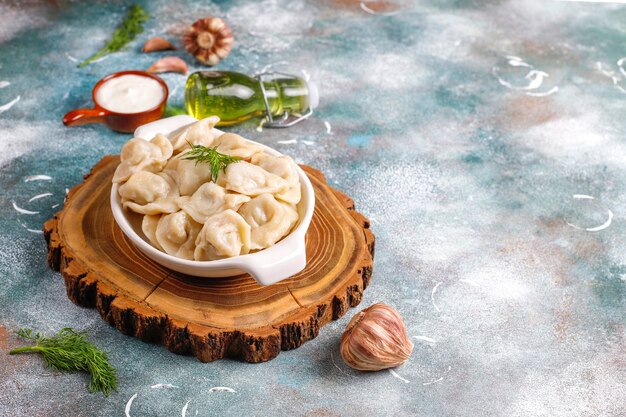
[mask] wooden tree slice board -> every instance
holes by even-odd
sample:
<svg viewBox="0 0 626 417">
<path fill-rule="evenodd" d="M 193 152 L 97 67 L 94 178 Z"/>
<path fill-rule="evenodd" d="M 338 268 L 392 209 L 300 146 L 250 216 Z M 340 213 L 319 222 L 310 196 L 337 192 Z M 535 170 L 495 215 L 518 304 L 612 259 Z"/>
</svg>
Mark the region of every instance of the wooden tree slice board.
<svg viewBox="0 0 626 417">
<path fill-rule="evenodd" d="M 308 166 L 302 166 L 312 182 L 316 195 L 315 211 L 306 237 L 307 265 L 305 270 L 289 279 L 267 287 L 260 286 L 248 275 L 224 278 L 196 278 L 168 270 L 143 255 L 123 234 L 113 219 L 109 201 L 113 173 L 119 162 L 119 156 L 103 157 L 84 181 L 69 192 L 63 209 L 44 225 L 49 265 L 63 274 L 69 299 L 79 305 L 97 309 L 102 318 L 125 334 L 134 336 L 144 341 L 162 343 L 172 352 L 193 355 L 206 362 L 226 357 L 236 357 L 248 362 L 260 362 L 273 359 L 280 351 L 296 348 L 317 336 L 321 327 L 345 314 L 349 308 L 359 304 L 373 272 L 374 235 L 370 232 L 368 219 L 356 211 L 351 198 L 329 186 L 320 172 Z"/>
</svg>

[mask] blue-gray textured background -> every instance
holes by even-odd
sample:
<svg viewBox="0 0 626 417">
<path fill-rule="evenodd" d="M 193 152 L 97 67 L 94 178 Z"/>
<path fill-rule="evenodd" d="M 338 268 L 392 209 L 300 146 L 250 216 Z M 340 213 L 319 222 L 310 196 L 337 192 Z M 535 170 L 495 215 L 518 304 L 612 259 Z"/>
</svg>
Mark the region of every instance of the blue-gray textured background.
<svg viewBox="0 0 626 417">
<path fill-rule="evenodd" d="M 626 411 L 626 62 L 626 5 L 551 1 L 492 1 L 435 0 L 359 2 L 354 0 L 193 2 L 141 1 L 152 15 L 144 33 L 124 51 L 79 70 L 75 64 L 100 48 L 126 13 L 128 2 L 1 2 L 0 12 L 0 416 L 123 416 L 131 398 L 130 416 L 262 416 L 625 416 Z M 359 309 L 375 302 L 388 302 L 402 313 L 415 346 L 411 359 L 396 371 L 361 374 L 343 365 L 337 349 L 341 333 L 354 311 L 323 328 L 318 338 L 267 363 L 254 365 L 228 360 L 205 364 L 123 335 L 102 321 L 96 311 L 77 307 L 66 298 L 62 277 L 48 268 L 41 226 L 61 205 L 65 194 L 104 154 L 117 153 L 129 136 L 112 132 L 102 125 L 66 129 L 60 122 L 65 111 L 90 105 L 90 87 L 105 74 L 126 69 L 144 69 L 165 53 L 141 54 L 141 44 L 152 36 L 162 35 L 178 43 L 184 26 L 205 15 L 223 16 L 234 30 L 235 44 L 231 55 L 216 67 L 253 74 L 270 68 L 312 77 L 321 87 L 321 106 L 312 119 L 286 130 L 257 129 L 255 122 L 231 129 L 323 170 L 331 184 L 354 198 L 359 210 L 371 217 L 378 242 L 373 279 Z M 86 392 L 87 376 L 52 372 L 36 356 L 6 356 L 5 352 L 21 343 L 12 333 L 25 325 L 51 334 L 66 325 L 89 332 L 119 370 L 120 387 L 111 397 Z M 172 105 L 181 105 L 185 76 L 166 73 Z M 173 52 L 195 66 L 194 59 L 180 50 Z M 236 392 L 211 392 L 212 387 L 228 387 Z M 172 384 L 175 388 L 151 388 L 158 384 Z"/>
</svg>

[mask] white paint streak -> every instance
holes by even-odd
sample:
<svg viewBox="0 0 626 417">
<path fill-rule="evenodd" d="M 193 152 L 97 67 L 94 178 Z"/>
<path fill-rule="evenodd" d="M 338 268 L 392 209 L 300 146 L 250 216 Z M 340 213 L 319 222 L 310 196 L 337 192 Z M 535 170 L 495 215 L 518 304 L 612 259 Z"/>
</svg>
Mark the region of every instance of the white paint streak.
<svg viewBox="0 0 626 417">
<path fill-rule="evenodd" d="M 382 13 L 374 10 L 370 8 L 363 2 L 361 2 L 360 5 L 361 9 L 367 13 L 373 15 L 388 16 L 392 16 L 398 13 L 398 11 Z"/>
<path fill-rule="evenodd" d="M 51 177 L 47 175 L 33 175 L 26 177 L 24 181 L 26 182 L 37 181 L 43 181 L 43 180 L 47 181 L 52 180 L 52 177 Z"/>
<path fill-rule="evenodd" d="M 520 57 L 514 56 L 507 56 L 509 66 L 510 65 L 516 67 L 523 67 L 532 68 L 532 65 L 529 64 L 523 61 Z"/>
<path fill-rule="evenodd" d="M 626 0 L 554 0 L 552 1 L 567 2 L 571 2 L 590 3 L 598 3 L 619 4 L 626 4 Z"/>
<path fill-rule="evenodd" d="M 22 222 L 18 220 L 19 224 L 25 229 L 29 232 L 31 233 L 38 234 L 43 234 L 43 232 L 42 230 L 34 229 L 30 229 L 27 225 Z"/>
<path fill-rule="evenodd" d="M 325 121 L 323 122 L 326 128 L 326 133 L 330 135 L 332 135 L 333 134 L 331 124 L 327 121 Z"/>
<path fill-rule="evenodd" d="M 233 393 L 237 392 L 233 389 L 229 387 L 214 387 L 210 389 L 209 388 L 209 392 L 223 392 Z"/>
<path fill-rule="evenodd" d="M 164 389 L 179 388 L 179 387 L 172 384 L 168 384 L 158 383 L 159 384 L 152 385 L 151 388 L 154 389 Z"/>
<path fill-rule="evenodd" d="M 54 195 L 53 194 L 49 192 L 44 193 L 40 194 L 39 194 L 32 197 L 28 200 L 29 203 L 36 200 L 50 196 Z"/>
<path fill-rule="evenodd" d="M 396 372 L 392 369 L 389 369 L 390 374 L 396 378 L 399 379 L 405 383 L 410 383 L 410 381 L 402 377 Z"/>
<path fill-rule="evenodd" d="M 340 368 L 335 361 L 333 352 L 331 350 L 331 361 L 335 368 L 341 372 L 343 374 L 347 376 L 349 376 L 353 378 L 356 378 L 356 376 L 349 374 Z"/>
<path fill-rule="evenodd" d="M 542 86 L 545 78 L 549 77 L 549 74 L 543 71 L 533 69 L 532 65 L 524 61 L 520 57 L 508 55 L 510 56 L 506 56 L 508 65 L 512 67 L 522 67 L 529 68 L 528 72 L 524 77 L 529 83 L 525 86 L 516 86 L 507 81 L 500 76 L 500 68 L 497 66 L 492 67 L 492 73 L 496 78 L 500 84 L 510 89 L 520 91 L 525 91 L 525 95 L 536 97 L 546 97 L 559 91 L 558 86 L 556 86 L 545 92 L 528 91 L 531 90 L 537 90 Z"/>
<path fill-rule="evenodd" d="M 181 415 L 182 417 L 186 417 L 187 411 L 190 401 L 191 400 L 188 400 L 183 407 L 181 411 Z"/>
<path fill-rule="evenodd" d="M 0 88 L 4 88 L 10 85 L 10 82 L 6 81 L 0 81 Z"/>
<path fill-rule="evenodd" d="M 431 343 L 437 343 L 437 341 L 429 337 L 423 336 L 413 336 L 415 339 L 428 342 Z"/>
<path fill-rule="evenodd" d="M 448 366 L 448 368 L 441 377 L 435 380 L 423 383 L 421 384 L 424 386 L 426 386 L 438 383 L 442 381 L 443 381 L 445 375 L 450 372 L 451 368 L 451 366 Z"/>
<path fill-rule="evenodd" d="M 438 312 L 440 312 L 440 310 L 436 304 L 435 301 L 434 296 L 438 288 L 442 283 L 443 282 L 438 282 L 433 289 L 431 293 L 431 302 L 433 306 L 436 310 Z"/>
<path fill-rule="evenodd" d="M 586 231 L 593 232 L 599 231 L 607 228 L 611 225 L 613 217 L 613 212 L 609 209 L 607 209 L 608 213 L 608 218 L 606 222 L 599 226 L 585 229 Z"/>
<path fill-rule="evenodd" d="M 302 140 L 301 142 L 306 145 L 311 146 L 315 145 L 315 142 L 313 141 L 306 140 Z"/>
<path fill-rule="evenodd" d="M 598 226 L 589 228 L 583 228 L 574 224 L 567 222 L 565 223 L 572 227 L 578 230 L 583 230 L 587 231 L 592 232 L 600 231 L 607 228 L 611 225 L 613 217 L 613 212 L 609 209 L 607 209 L 608 213 L 608 217 L 606 222 Z"/>
<path fill-rule="evenodd" d="M 551 95 L 559 91 L 559 90 L 558 86 L 554 86 L 554 87 L 546 92 L 540 92 L 542 93 L 534 92 L 526 92 L 525 94 L 529 96 L 538 97 L 543 97 Z"/>
<path fill-rule="evenodd" d="M 52 208 L 56 208 L 60 206 L 60 203 L 58 203 L 52 206 L 50 207 Z"/>
<path fill-rule="evenodd" d="M 599 72 L 606 77 L 610 78 L 615 88 L 622 93 L 626 95 L 626 89 L 620 85 L 621 81 L 622 81 L 620 77 L 613 71 L 609 69 L 604 69 L 602 62 L 597 62 L 596 65 Z M 626 57 L 618 59 L 617 63 L 619 70 L 622 74 L 622 75 L 626 76 L 626 71 L 623 66 Z"/>
<path fill-rule="evenodd" d="M 125 415 L 126 417 L 130 417 L 130 411 L 133 401 L 137 398 L 138 394 L 136 392 L 128 401 L 125 407 Z"/>
<path fill-rule="evenodd" d="M 2 113 L 8 110 L 12 107 L 20 100 L 20 96 L 17 96 L 15 99 L 1 106 L 0 107 L 0 113 Z"/>
<path fill-rule="evenodd" d="M 617 64 L 621 73 L 625 76 L 626 76 L 626 71 L 624 68 L 624 62 L 626 61 L 626 57 L 621 57 L 617 62 Z"/>
<path fill-rule="evenodd" d="M 536 70 L 532 70 L 524 77 L 529 80 L 530 80 L 529 84 L 524 89 L 533 90 L 538 88 L 542 85 L 544 77 L 549 77 L 549 74 L 545 72 Z"/>
<path fill-rule="evenodd" d="M 607 213 L 608 217 L 606 221 L 602 224 L 598 226 L 587 228 L 583 228 L 574 224 L 567 222 L 566 223 L 570 226 L 578 230 L 583 230 L 591 232 L 601 231 L 607 228 L 611 225 L 612 221 L 614 215 L 610 209 L 607 209 Z M 595 197 L 589 195 L 581 194 L 574 194 L 572 198 L 579 200 L 595 200 Z"/>
<path fill-rule="evenodd" d="M 71 62 L 75 62 L 76 63 L 80 61 L 76 58 L 72 56 L 68 53 L 66 51 L 65 55 Z"/>
<path fill-rule="evenodd" d="M 22 214 L 30 215 L 34 215 L 40 213 L 37 211 L 32 211 L 21 208 L 13 201 L 12 202 L 13 208 L 18 212 Z"/>
<path fill-rule="evenodd" d="M 425 386 L 437 383 L 442 381 L 443 379 L 443 377 L 441 377 L 436 380 L 428 382 L 423 383 L 422 385 Z"/>
<path fill-rule="evenodd" d="M 277 143 L 282 144 L 296 144 L 297 142 L 297 140 L 296 139 L 292 139 L 290 140 L 285 140 L 277 141 Z"/>
</svg>

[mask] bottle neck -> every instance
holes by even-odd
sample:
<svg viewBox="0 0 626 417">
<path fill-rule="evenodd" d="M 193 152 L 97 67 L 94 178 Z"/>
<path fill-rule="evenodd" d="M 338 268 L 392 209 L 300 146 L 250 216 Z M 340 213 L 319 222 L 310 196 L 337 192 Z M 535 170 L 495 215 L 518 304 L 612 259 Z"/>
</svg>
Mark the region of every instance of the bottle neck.
<svg viewBox="0 0 626 417">
<path fill-rule="evenodd" d="M 285 113 L 292 115 L 302 114 L 308 109 L 309 101 L 309 94 L 307 85 L 305 81 L 299 78 L 278 78 L 262 81 L 265 91 L 268 103 L 272 116 L 281 116 Z"/>
</svg>

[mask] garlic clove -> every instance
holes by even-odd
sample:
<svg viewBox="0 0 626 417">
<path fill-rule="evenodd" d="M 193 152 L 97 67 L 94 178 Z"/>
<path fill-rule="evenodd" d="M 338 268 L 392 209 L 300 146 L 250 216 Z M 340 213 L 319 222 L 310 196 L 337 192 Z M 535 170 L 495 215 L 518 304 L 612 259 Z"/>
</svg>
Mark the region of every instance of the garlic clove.
<svg viewBox="0 0 626 417">
<path fill-rule="evenodd" d="M 161 37 L 155 37 L 148 40 L 144 45 L 142 51 L 145 53 L 167 50 L 175 50 L 176 48 L 172 43 L 165 39 Z"/>
<path fill-rule="evenodd" d="M 227 56 L 230 52 L 232 45 L 234 39 L 230 28 L 222 18 L 208 16 L 210 17 L 197 20 L 192 26 L 188 28 L 183 38 L 183 41 L 186 51 L 192 54 L 202 63 L 209 66 L 214 66 Z"/>
<path fill-rule="evenodd" d="M 354 316 L 348 324 L 342 338 L 340 346 L 340 353 L 346 364 L 355 369 L 365 371 L 375 371 L 399 366 L 408 359 L 413 349 L 413 344 L 407 335 L 406 328 L 402 319 L 398 312 L 390 306 L 381 303 L 377 303 L 365 309 Z"/>
<path fill-rule="evenodd" d="M 169 56 L 158 60 L 151 66 L 147 70 L 147 72 L 154 73 L 175 72 L 183 74 L 183 75 L 188 73 L 188 67 L 186 63 L 181 58 L 173 56 Z"/>
</svg>

